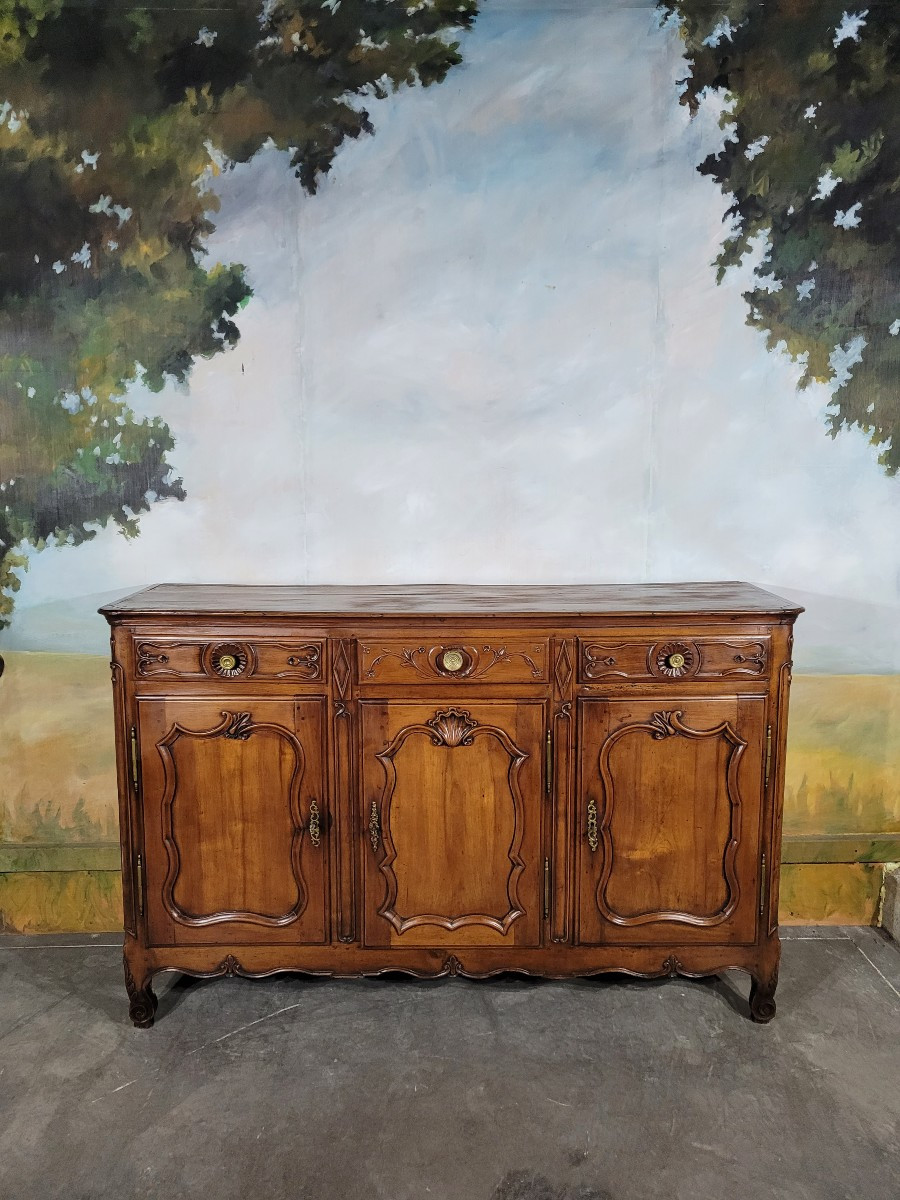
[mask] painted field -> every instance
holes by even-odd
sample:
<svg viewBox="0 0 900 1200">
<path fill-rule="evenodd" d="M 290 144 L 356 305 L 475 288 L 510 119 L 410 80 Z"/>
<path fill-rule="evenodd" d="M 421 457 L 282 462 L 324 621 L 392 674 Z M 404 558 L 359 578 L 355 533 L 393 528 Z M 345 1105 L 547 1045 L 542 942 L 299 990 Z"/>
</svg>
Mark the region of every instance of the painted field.
<svg viewBox="0 0 900 1200">
<path fill-rule="evenodd" d="M 896 833 L 900 828 L 900 675 L 795 676 L 792 687 L 785 799 L 785 836 L 798 835 L 834 836 L 861 833 Z"/>
<path fill-rule="evenodd" d="M 3 654 L 7 664 L 0 685 L 0 843 L 80 843 L 118 840 L 111 683 L 108 661 L 100 656 L 22 652 Z"/>
</svg>

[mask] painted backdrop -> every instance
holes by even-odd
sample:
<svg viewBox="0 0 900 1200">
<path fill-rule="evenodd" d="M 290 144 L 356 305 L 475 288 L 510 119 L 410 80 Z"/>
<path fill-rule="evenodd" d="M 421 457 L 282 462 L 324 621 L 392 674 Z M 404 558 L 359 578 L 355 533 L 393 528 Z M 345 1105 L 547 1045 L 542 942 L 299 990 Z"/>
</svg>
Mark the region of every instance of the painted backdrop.
<svg viewBox="0 0 900 1200">
<path fill-rule="evenodd" d="M 0 11 L 0 613 L 5 673 L 0 681 L 0 915 L 9 928 L 116 927 L 118 877 L 106 637 L 97 603 L 159 580 L 273 582 L 754 580 L 808 606 L 798 625 L 786 819 L 785 915 L 830 920 L 873 918 L 883 862 L 900 855 L 900 303 L 897 99 L 900 20 L 891 3 L 652 0 L 271 0 L 164 8 L 38 0 Z"/>
</svg>

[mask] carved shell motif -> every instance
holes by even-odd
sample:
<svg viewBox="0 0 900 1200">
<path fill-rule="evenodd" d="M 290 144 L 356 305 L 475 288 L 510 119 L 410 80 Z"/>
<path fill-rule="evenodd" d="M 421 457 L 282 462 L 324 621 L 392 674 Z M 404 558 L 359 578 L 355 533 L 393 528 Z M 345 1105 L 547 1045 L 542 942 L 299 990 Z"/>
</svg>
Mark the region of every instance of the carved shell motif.
<svg viewBox="0 0 900 1200">
<path fill-rule="evenodd" d="M 478 726 L 478 721 L 470 717 L 469 711 L 453 708 L 436 712 L 434 717 L 425 722 L 433 731 L 432 741 L 434 745 L 452 747 L 473 745 L 472 731 Z"/>
<path fill-rule="evenodd" d="M 673 736 L 681 732 L 680 725 L 681 711 L 663 711 L 653 713 L 648 723 L 653 729 L 652 735 L 657 741 Z"/>
<path fill-rule="evenodd" d="M 247 740 L 253 732 L 252 721 L 252 715 L 248 712 L 230 713 L 224 710 L 221 714 L 227 723 L 221 728 L 221 736 L 231 740 Z"/>
</svg>

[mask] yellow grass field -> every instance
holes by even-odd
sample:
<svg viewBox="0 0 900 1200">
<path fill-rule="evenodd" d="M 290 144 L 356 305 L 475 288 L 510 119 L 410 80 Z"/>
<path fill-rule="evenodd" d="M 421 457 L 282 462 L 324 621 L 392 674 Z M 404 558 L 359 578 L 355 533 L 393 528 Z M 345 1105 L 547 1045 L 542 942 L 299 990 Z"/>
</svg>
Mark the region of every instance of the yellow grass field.
<svg viewBox="0 0 900 1200">
<path fill-rule="evenodd" d="M 16 652 L 5 654 L 6 670 L 0 681 L 0 842 L 93 842 L 118 839 L 111 680 L 108 660 L 97 656 Z"/>
<path fill-rule="evenodd" d="M 795 676 L 792 687 L 785 797 L 785 834 L 833 836 L 838 834 L 895 832 L 900 830 L 900 675 L 860 676 L 822 676 Z"/>
</svg>

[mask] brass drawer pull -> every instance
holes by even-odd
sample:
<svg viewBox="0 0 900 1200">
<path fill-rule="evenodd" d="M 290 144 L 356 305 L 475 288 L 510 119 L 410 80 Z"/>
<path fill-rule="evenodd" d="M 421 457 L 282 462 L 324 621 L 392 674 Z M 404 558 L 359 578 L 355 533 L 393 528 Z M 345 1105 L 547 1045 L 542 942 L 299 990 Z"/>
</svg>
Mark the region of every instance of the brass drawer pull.
<svg viewBox="0 0 900 1200">
<path fill-rule="evenodd" d="M 454 648 L 445 650 L 441 656 L 440 661 L 441 668 L 446 672 L 455 673 L 460 671 L 465 666 L 465 659 L 463 653 L 459 650 Z"/>
<path fill-rule="evenodd" d="M 222 643 L 213 647 L 209 652 L 209 664 L 214 674 L 220 677 L 230 679 L 244 674 L 251 662 L 249 648 L 243 644 L 233 643 Z"/>
</svg>

